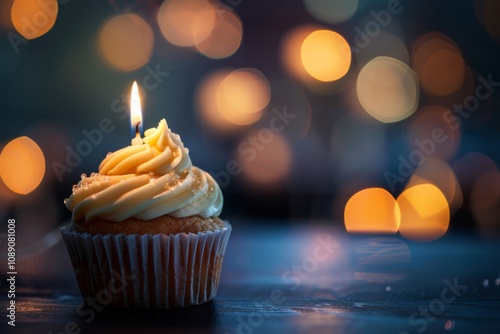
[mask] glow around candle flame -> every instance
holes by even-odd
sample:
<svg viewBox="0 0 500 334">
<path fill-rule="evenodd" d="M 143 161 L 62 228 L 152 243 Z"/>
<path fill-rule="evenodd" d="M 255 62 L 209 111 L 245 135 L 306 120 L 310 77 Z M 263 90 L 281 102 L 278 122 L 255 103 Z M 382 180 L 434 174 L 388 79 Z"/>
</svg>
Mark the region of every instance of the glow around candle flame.
<svg viewBox="0 0 500 334">
<path fill-rule="evenodd" d="M 141 104 L 139 92 L 137 83 L 135 80 L 132 86 L 131 97 L 130 107 L 131 117 L 131 130 L 133 135 L 140 135 L 142 127 L 142 117 Z"/>
</svg>

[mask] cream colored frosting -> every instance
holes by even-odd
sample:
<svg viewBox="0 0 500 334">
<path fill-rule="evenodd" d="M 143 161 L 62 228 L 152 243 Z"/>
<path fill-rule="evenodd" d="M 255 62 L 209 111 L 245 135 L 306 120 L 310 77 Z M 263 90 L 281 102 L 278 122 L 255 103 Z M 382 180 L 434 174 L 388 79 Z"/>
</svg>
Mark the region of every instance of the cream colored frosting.
<svg viewBox="0 0 500 334">
<path fill-rule="evenodd" d="M 88 221 L 97 218 L 113 221 L 120 221 L 133 217 L 143 220 L 149 220 L 164 215 L 179 217 L 198 215 L 205 218 L 219 215 L 222 209 L 223 197 L 219 186 L 210 174 L 192 165 L 189 155 L 179 136 L 169 129 L 166 120 L 162 119 L 157 128 L 152 128 L 145 131 L 145 136 L 141 145 L 129 146 L 109 154 L 101 163 L 99 167 L 99 173 L 93 173 L 88 177 L 82 174 L 82 180 L 73 187 L 73 194 L 65 201 L 66 207 L 73 212 L 73 220 L 79 220 L 83 218 Z"/>
</svg>

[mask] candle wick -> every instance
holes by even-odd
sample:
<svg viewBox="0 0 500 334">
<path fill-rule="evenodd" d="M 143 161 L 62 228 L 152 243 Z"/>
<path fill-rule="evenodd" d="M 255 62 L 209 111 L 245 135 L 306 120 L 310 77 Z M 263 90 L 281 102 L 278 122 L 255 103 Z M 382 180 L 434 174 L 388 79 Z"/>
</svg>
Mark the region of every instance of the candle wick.
<svg viewBox="0 0 500 334">
<path fill-rule="evenodd" d="M 138 122 L 136 125 L 136 130 L 135 128 L 136 132 L 136 135 L 140 135 L 139 130 L 139 126 L 141 122 Z"/>
</svg>

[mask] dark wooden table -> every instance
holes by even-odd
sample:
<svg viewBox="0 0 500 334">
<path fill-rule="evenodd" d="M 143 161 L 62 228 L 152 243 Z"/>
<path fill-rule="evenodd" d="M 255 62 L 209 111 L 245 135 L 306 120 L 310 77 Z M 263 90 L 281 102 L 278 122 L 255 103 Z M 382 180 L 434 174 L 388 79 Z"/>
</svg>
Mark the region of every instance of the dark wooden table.
<svg viewBox="0 0 500 334">
<path fill-rule="evenodd" d="M 227 250 L 218 294 L 214 301 L 197 307 L 176 310 L 132 312 L 91 308 L 83 305 L 64 246 L 52 236 L 46 244 L 54 245 L 32 255 L 18 277 L 16 289 L 17 315 L 15 328 L 7 325 L 5 277 L 2 278 L 0 333 L 194 333 L 470 333 L 477 331 L 484 333 L 500 333 L 500 243 L 472 235 L 448 235 L 432 243 L 414 243 L 395 236 L 347 235 L 342 229 L 333 227 L 332 223 L 302 222 L 275 225 L 260 223 L 251 227 L 233 222 L 233 232 Z"/>
</svg>

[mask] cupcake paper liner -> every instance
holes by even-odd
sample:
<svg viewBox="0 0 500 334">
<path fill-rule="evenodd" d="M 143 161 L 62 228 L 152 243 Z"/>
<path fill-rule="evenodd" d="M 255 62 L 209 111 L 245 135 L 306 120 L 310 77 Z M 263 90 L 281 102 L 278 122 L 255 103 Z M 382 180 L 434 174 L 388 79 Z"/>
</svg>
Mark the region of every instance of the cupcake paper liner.
<svg viewBox="0 0 500 334">
<path fill-rule="evenodd" d="M 152 234 L 140 235 L 136 234 L 130 235 L 121 234 L 95 235 L 71 231 L 70 224 L 63 226 L 60 230 L 68 250 L 82 296 L 87 303 L 94 301 L 105 306 L 135 309 L 177 308 L 202 304 L 214 298 L 217 291 L 224 254 L 232 227 L 228 222 L 224 222 L 224 227 L 215 231 L 200 232 L 196 234 L 179 233 L 174 235 Z"/>
</svg>

